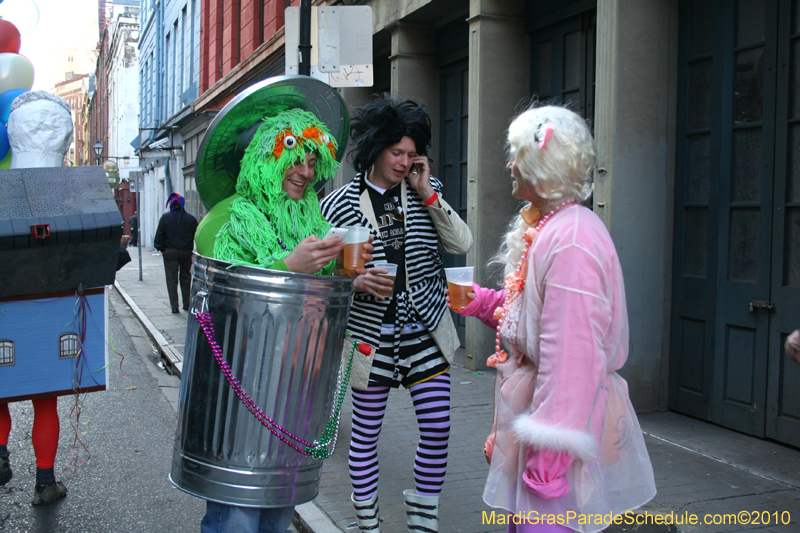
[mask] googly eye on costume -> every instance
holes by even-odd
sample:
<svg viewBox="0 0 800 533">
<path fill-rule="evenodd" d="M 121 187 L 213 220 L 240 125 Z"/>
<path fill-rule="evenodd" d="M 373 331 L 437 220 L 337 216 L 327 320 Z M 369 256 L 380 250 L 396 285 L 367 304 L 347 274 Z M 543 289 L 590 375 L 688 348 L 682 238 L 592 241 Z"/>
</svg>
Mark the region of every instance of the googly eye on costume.
<svg viewBox="0 0 800 533">
<path fill-rule="evenodd" d="M 322 143 L 322 144 L 327 145 L 330 143 L 330 137 L 326 134 L 321 132 L 320 139 Z"/>
<path fill-rule="evenodd" d="M 290 135 L 288 135 L 284 138 L 283 142 L 284 146 L 288 149 L 292 149 L 297 145 L 297 141 L 295 137 Z"/>
</svg>

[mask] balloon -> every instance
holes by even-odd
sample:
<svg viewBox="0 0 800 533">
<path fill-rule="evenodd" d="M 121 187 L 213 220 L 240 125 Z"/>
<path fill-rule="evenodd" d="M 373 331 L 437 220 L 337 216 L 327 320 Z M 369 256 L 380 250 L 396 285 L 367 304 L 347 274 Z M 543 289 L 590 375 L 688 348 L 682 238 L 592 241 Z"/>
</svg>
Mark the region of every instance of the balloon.
<svg viewBox="0 0 800 533">
<path fill-rule="evenodd" d="M 0 124 L 5 125 L 8 121 L 11 105 L 16 97 L 28 91 L 27 89 L 13 89 L 0 94 Z"/>
<path fill-rule="evenodd" d="M 6 127 L 0 125 L 0 159 L 5 158 L 10 152 L 10 148 L 8 136 Z"/>
<path fill-rule="evenodd" d="M 22 36 L 31 32 L 38 25 L 40 13 L 37 4 L 32 0 L 16 0 L 0 5 L 0 17 L 13 23 L 17 28 Z"/>
<path fill-rule="evenodd" d="M 0 19 L 0 53 L 18 53 L 21 45 L 21 40 L 20 33 L 14 24 L 6 20 Z"/>
<path fill-rule="evenodd" d="M 29 89 L 33 86 L 34 70 L 30 61 L 22 55 L 10 53 L 2 53 L 0 56 L 0 94 L 13 89 Z"/>
<path fill-rule="evenodd" d="M 9 169 L 11 164 L 11 150 L 9 149 L 5 157 L 1 160 L 0 161 L 0 169 Z"/>
</svg>

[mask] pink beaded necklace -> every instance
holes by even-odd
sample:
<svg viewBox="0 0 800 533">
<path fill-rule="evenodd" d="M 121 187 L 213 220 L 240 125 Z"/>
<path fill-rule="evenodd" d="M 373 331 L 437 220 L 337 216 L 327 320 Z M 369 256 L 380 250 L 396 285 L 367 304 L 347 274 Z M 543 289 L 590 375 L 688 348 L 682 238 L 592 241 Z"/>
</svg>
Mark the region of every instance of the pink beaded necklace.
<svg viewBox="0 0 800 533">
<path fill-rule="evenodd" d="M 496 329 L 495 353 L 487 361 L 487 366 L 494 367 L 498 363 L 504 363 L 509 356 L 501 347 L 501 330 L 511 302 L 515 297 L 523 291 L 525 284 L 524 268 L 533 241 L 547 222 L 557 212 L 575 203 L 574 201 L 564 201 L 544 216 L 541 216 L 535 226 L 530 228 L 523 234 L 526 244 L 515 271 L 507 276 L 505 282 L 505 287 L 508 291 L 502 306 L 497 308 L 494 313 L 494 317 L 498 322 Z"/>
</svg>

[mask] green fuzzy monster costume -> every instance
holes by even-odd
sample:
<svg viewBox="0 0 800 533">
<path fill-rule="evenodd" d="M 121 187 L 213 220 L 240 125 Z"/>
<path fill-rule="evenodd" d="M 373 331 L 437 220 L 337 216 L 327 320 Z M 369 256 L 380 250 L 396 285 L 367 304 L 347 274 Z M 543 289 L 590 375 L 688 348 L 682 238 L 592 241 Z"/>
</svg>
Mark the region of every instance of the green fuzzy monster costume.
<svg viewBox="0 0 800 533">
<path fill-rule="evenodd" d="M 199 225 L 195 238 L 198 253 L 235 264 L 282 270 L 289 270 L 283 261 L 301 240 L 313 234 L 323 238 L 330 227 L 321 214 L 318 199 L 312 184 L 333 176 L 340 165 L 335 159 L 336 141 L 325 125 L 309 112 L 298 109 L 291 109 L 264 119 L 247 148 L 243 157 L 236 187 L 237 193 L 215 205 Z M 314 178 L 305 191 L 302 199 L 294 201 L 281 189 L 287 171 L 299 159 L 303 160 L 306 152 L 316 152 L 317 158 Z M 334 261 L 316 273 L 326 275 L 334 273 Z"/>
</svg>

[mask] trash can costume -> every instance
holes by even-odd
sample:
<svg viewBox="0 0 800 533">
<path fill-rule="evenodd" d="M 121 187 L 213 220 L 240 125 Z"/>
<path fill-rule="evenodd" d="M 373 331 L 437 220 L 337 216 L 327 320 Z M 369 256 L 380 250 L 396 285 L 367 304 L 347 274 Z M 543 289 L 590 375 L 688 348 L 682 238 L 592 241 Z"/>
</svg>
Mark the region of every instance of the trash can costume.
<svg viewBox="0 0 800 533">
<path fill-rule="evenodd" d="M 314 182 L 333 177 L 346 143 L 349 121 L 345 104 L 336 91 L 318 80 L 298 75 L 267 79 L 241 93 L 222 110 L 209 127 L 198 152 L 197 190 L 210 211 L 197 229 L 191 304 L 171 480 L 180 489 L 210 501 L 202 526 L 204 532 L 263 527 L 271 531 L 285 529 L 293 506 L 312 500 L 317 494 L 322 460 L 333 452 L 338 429 L 338 416 L 348 376 L 338 375 L 353 287 L 352 279 L 333 276 L 332 261 L 313 275 L 290 272 L 283 261 L 302 239 L 312 234 L 323 238 L 330 225 L 322 219 L 313 187 L 308 186 L 300 200 L 290 200 L 280 187 L 289 168 L 312 151 L 317 157 Z"/>
</svg>

